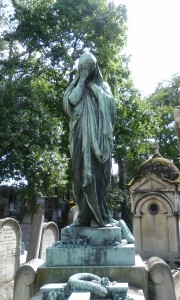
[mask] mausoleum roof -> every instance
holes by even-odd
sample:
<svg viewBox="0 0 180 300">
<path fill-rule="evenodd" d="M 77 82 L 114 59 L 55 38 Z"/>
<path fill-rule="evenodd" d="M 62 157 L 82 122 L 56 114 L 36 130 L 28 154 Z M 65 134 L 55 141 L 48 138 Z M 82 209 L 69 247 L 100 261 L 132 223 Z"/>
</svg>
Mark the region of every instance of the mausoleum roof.
<svg viewBox="0 0 180 300">
<path fill-rule="evenodd" d="M 179 170 L 172 161 L 169 160 L 164 158 L 158 153 L 159 154 L 154 154 L 152 158 L 145 161 L 140 167 L 137 173 L 137 174 L 129 184 L 129 187 L 137 181 L 138 181 L 145 177 L 149 174 L 155 174 L 163 180 L 168 181 L 175 184 L 178 183 L 180 183 L 180 172 Z"/>
</svg>

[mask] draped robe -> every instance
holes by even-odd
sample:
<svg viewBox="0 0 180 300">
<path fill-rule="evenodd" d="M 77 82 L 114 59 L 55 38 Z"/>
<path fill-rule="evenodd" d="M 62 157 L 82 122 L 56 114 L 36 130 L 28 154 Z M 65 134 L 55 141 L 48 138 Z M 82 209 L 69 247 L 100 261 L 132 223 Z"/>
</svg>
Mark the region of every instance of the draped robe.
<svg viewBox="0 0 180 300">
<path fill-rule="evenodd" d="M 116 111 L 116 105 L 108 84 L 102 81 L 97 86 L 97 95 L 89 88 L 84 86 L 83 92 L 80 101 L 75 105 L 72 104 L 69 97 L 77 85 L 80 76 L 78 73 L 74 80 L 67 89 L 64 96 L 64 106 L 65 112 L 70 116 L 70 151 L 72 159 L 73 183 L 73 192 L 78 210 L 78 218 L 79 226 L 90 226 L 91 220 L 95 219 L 99 226 L 104 226 L 113 221 L 107 205 L 107 187 L 110 181 L 111 163 L 111 154 L 113 139 L 113 128 Z"/>
</svg>

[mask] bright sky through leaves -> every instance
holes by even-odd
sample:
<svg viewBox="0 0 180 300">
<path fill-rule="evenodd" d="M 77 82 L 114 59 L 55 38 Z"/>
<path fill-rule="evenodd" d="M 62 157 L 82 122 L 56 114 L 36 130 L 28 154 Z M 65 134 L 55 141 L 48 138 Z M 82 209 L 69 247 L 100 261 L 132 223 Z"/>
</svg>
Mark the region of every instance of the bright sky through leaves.
<svg viewBox="0 0 180 300">
<path fill-rule="evenodd" d="M 180 0 L 115 0 L 114 2 L 118 4 L 124 4 L 127 6 L 128 18 L 128 42 L 127 53 L 131 55 L 130 69 L 132 73 L 135 85 L 142 93 L 143 96 L 153 92 L 159 82 L 171 79 L 172 75 L 179 73 L 180 75 Z"/>
</svg>

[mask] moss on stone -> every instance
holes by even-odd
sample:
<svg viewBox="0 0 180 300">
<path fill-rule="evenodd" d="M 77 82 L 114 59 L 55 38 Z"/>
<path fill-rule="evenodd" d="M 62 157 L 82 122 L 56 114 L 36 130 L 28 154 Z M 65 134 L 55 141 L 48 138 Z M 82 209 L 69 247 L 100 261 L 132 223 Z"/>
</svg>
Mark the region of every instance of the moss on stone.
<svg viewBox="0 0 180 300">
<path fill-rule="evenodd" d="M 149 174 L 154 174 L 161 178 L 163 180 L 176 184 L 176 183 L 180 183 L 180 173 L 179 169 L 175 166 L 173 162 L 160 156 L 156 157 L 154 157 L 145 161 L 141 166 L 137 174 L 131 181 L 128 185 L 128 187 L 129 187 L 137 181 L 139 181 L 143 178 L 147 176 Z"/>
</svg>

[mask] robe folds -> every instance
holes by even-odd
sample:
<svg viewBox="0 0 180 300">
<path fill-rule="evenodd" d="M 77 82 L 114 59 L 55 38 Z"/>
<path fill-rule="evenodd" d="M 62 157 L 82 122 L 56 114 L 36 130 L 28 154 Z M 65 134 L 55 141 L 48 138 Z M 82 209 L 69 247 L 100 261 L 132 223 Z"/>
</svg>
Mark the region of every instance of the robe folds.
<svg viewBox="0 0 180 300">
<path fill-rule="evenodd" d="M 70 102 L 69 97 L 73 90 L 77 85 L 80 75 L 77 73 L 76 77 L 67 89 L 65 93 L 63 102 L 65 112 L 70 116 L 70 133 L 69 137 L 70 141 L 70 152 L 72 159 L 73 185 L 73 192 L 78 210 L 78 218 L 79 226 L 90 226 L 91 220 L 95 219 L 99 226 L 104 226 L 112 221 L 111 215 L 107 205 L 107 187 L 110 181 L 111 165 L 111 154 L 113 142 L 113 130 L 116 112 L 116 104 L 109 87 L 107 83 L 103 82 L 97 85 L 98 93 L 95 94 L 89 87 L 84 86 L 82 95 L 80 100 L 75 106 Z"/>
</svg>

